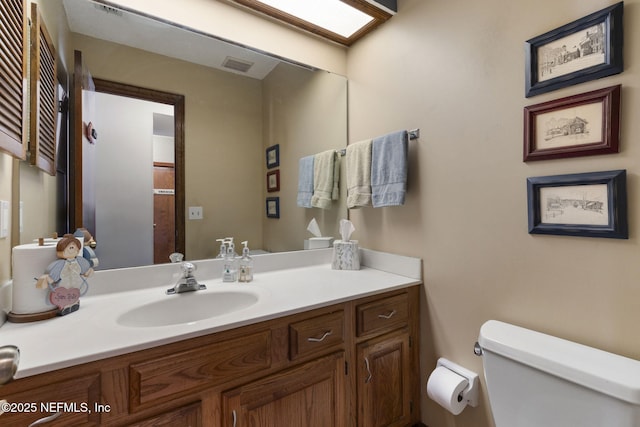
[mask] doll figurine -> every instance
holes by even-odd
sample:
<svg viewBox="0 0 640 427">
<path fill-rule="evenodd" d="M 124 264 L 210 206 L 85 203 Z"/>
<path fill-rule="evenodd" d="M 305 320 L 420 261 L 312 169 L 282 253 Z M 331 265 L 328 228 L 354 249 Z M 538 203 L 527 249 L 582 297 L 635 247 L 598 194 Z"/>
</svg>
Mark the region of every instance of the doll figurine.
<svg viewBox="0 0 640 427">
<path fill-rule="evenodd" d="M 84 295 L 88 289 L 88 284 L 86 280 L 93 272 L 91 265 L 81 254 L 81 242 L 72 235 L 68 234 L 63 237 L 58 243 L 56 247 L 57 255 L 59 259 L 51 263 L 47 268 L 46 272 L 38 280 L 36 286 L 39 288 L 49 288 L 49 293 L 48 297 L 50 303 L 58 307 L 58 315 L 65 315 L 78 310 L 80 304 L 79 300 L 80 296 Z"/>
</svg>

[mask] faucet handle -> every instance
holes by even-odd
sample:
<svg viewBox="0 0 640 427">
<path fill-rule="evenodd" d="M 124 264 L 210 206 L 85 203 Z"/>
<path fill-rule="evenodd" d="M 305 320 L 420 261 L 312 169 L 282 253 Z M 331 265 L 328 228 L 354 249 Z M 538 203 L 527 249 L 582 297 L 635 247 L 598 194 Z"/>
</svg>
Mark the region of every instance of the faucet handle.
<svg viewBox="0 0 640 427">
<path fill-rule="evenodd" d="M 181 267 L 181 268 L 184 273 L 184 277 L 191 277 L 191 273 L 197 269 L 196 265 L 190 262 L 182 262 Z"/>
<path fill-rule="evenodd" d="M 184 258 L 184 254 L 177 252 L 175 252 L 169 255 L 170 262 L 175 263 L 182 262 Z"/>
</svg>

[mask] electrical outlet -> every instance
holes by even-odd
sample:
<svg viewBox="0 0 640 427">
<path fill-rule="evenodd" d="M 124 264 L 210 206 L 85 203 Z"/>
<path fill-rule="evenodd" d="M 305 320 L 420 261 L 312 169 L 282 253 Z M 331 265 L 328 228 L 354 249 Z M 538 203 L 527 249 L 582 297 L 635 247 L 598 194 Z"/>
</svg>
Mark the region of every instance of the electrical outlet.
<svg viewBox="0 0 640 427">
<path fill-rule="evenodd" d="M 203 219 L 203 208 L 200 206 L 191 206 L 188 213 L 189 215 L 189 220 L 199 220 Z"/>
</svg>

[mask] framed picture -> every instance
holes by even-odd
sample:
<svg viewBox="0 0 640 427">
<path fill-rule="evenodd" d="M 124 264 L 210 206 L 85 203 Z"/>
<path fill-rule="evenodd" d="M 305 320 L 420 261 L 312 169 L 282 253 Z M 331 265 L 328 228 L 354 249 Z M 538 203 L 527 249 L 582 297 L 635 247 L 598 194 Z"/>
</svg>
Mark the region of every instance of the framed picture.
<svg viewBox="0 0 640 427">
<path fill-rule="evenodd" d="M 270 218 L 279 218 L 280 216 L 279 201 L 279 197 L 268 197 L 266 200 L 266 216 Z"/>
<path fill-rule="evenodd" d="M 626 180 L 626 169 L 609 171 L 527 178 L 528 218 L 529 234 L 544 234 L 628 239 Z"/>
<path fill-rule="evenodd" d="M 280 171 L 279 169 L 267 173 L 267 191 L 270 192 L 275 192 L 280 190 Z"/>
<path fill-rule="evenodd" d="M 525 44 L 526 67 L 525 72 L 525 96 L 530 97 L 576 84 L 623 72 L 623 1 L 611 6 L 529 40 Z"/>
<path fill-rule="evenodd" d="M 619 152 L 620 104 L 621 85 L 618 85 L 586 93 L 525 107 L 524 112 L 524 140 L 523 161 L 529 161 L 615 153 Z"/>
<path fill-rule="evenodd" d="M 271 146 L 266 149 L 266 164 L 268 169 L 270 169 L 279 166 L 279 144 L 278 144 Z"/>
</svg>

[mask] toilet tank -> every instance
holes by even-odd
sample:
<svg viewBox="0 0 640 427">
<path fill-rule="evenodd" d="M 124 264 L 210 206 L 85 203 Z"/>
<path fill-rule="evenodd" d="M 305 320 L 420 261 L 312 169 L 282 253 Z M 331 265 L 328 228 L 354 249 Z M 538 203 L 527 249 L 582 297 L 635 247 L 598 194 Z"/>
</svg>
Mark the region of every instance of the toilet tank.
<svg viewBox="0 0 640 427">
<path fill-rule="evenodd" d="M 484 371 L 491 409 L 497 427 L 640 427 L 640 361 L 635 360 L 495 320 L 491 320 L 482 325 L 478 342 L 482 350 Z"/>
</svg>

